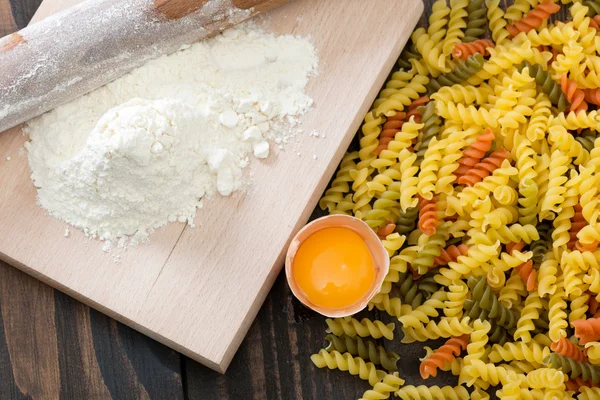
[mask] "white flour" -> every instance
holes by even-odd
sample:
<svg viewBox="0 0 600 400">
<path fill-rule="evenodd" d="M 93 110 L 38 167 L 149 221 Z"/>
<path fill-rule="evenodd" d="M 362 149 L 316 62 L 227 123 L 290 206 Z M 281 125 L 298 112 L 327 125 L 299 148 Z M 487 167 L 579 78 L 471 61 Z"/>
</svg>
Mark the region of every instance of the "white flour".
<svg viewBox="0 0 600 400">
<path fill-rule="evenodd" d="M 269 155 L 269 140 L 280 138 L 290 132 L 289 121 L 308 110 L 313 101 L 303 92 L 309 76 L 316 73 L 317 59 L 313 46 L 306 39 L 290 36 L 274 36 L 245 24 L 206 41 L 150 62 L 112 83 L 30 121 L 27 128 L 31 141 L 26 144 L 34 184 L 38 189 L 38 203 L 52 215 L 112 245 L 116 240 L 138 242 L 145 240 L 151 232 L 170 221 L 193 222 L 197 208 L 201 207 L 201 198 L 218 193 L 227 196 L 242 186 L 242 169 L 248 165 L 248 153 L 261 160 Z"/>
</svg>

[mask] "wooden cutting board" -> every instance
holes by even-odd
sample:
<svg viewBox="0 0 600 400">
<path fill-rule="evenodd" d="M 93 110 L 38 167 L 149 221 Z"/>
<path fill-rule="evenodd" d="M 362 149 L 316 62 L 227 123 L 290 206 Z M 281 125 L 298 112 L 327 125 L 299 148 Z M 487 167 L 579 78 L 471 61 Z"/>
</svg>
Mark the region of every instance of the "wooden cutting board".
<svg viewBox="0 0 600 400">
<path fill-rule="evenodd" d="M 306 222 L 383 82 L 422 13 L 423 4 L 416 0 L 294 0 L 261 19 L 265 28 L 274 32 L 311 36 L 320 57 L 319 76 L 310 81 L 308 91 L 314 100 L 315 108 L 303 118 L 303 129 L 308 133 L 315 129 L 322 135 L 318 139 L 304 134 L 299 141 L 265 162 L 252 163 L 254 185 L 249 193 L 209 201 L 199 213 L 195 229 L 175 222 L 153 234 L 150 243 L 127 249 L 116 264 L 113 255 L 104 253 L 99 242 L 87 239 L 81 232 L 72 229 L 69 237 L 64 236 L 65 224 L 48 216 L 36 204 L 36 192 L 29 178 L 30 172 L 23 144 L 27 139 L 19 127 L 0 134 L 0 258 L 41 280 L 217 371 L 225 371 L 280 270 L 287 245 L 292 235 Z M 78 0 L 44 0 L 35 18 L 40 19 L 78 2 Z"/>
</svg>

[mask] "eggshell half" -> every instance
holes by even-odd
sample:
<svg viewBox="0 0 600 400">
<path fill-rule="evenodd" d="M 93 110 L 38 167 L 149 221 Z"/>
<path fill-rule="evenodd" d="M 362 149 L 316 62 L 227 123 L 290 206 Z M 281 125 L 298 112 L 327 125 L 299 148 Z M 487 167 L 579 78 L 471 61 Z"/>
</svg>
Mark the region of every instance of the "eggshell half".
<svg viewBox="0 0 600 400">
<path fill-rule="evenodd" d="M 303 304 L 309 308 L 325 316 L 333 318 L 348 316 L 357 313 L 366 307 L 371 299 L 378 293 L 389 270 L 389 256 L 381 241 L 374 231 L 363 221 L 355 217 L 344 215 L 330 215 L 315 220 L 308 224 L 299 231 L 293 239 L 288 249 L 285 261 L 285 269 L 287 281 L 294 295 Z M 365 242 L 371 253 L 375 270 L 375 278 L 371 289 L 356 303 L 342 309 L 336 308 L 335 309 L 320 307 L 311 303 L 294 279 L 292 271 L 294 258 L 300 246 L 309 236 L 322 229 L 332 227 L 342 227 L 350 229 L 357 233 Z"/>
</svg>

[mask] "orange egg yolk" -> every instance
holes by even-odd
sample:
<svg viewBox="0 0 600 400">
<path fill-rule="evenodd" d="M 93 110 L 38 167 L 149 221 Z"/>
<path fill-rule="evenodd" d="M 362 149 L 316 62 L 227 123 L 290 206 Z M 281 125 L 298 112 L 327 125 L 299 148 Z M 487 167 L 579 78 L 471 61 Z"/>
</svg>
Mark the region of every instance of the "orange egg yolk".
<svg viewBox="0 0 600 400">
<path fill-rule="evenodd" d="M 342 308 L 353 305 L 366 295 L 372 287 L 375 279 L 375 270 L 372 255 L 365 241 L 353 230 L 340 227 L 331 227 L 319 230 L 308 237 L 300 246 L 294 258 L 292 269 L 294 279 L 309 301 L 317 306 L 333 309 Z"/>
</svg>

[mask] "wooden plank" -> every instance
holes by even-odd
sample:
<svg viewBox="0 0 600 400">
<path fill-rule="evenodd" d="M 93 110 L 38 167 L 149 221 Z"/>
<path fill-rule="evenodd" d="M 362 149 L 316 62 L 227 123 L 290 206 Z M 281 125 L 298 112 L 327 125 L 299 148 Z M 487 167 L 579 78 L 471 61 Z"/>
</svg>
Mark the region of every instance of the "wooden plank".
<svg viewBox="0 0 600 400">
<path fill-rule="evenodd" d="M 181 359 L 178 353 L 88 307 L 15 269 L 0 262 L 0 382 L 0 398 L 29 398 L 33 399 L 64 398 L 88 399 L 123 398 L 149 399 L 154 398 L 183 399 L 181 376 Z"/>
<path fill-rule="evenodd" d="M 34 279 L 16 279 L 24 274 L 3 264 L 0 268 L 0 302 L 2 306 L 2 315 L 5 331 L 5 338 L 10 359 L 15 383 L 21 393 L 36 398 L 47 396 L 51 398 L 58 398 L 60 391 L 60 377 L 58 363 L 58 349 L 56 328 L 54 318 L 54 304 L 53 289 Z"/>
<path fill-rule="evenodd" d="M 326 139 L 315 139 L 305 135 L 294 147 L 300 149 L 302 156 L 298 158 L 284 154 L 271 163 L 253 165 L 256 189 L 247 195 L 209 202 L 199 217 L 199 224 L 211 229 L 196 229 L 186 228 L 149 294 L 138 316 L 140 323 L 152 331 L 161 331 L 183 347 L 176 348 L 199 361 L 221 360 L 213 368 L 224 371 L 242 340 L 282 265 L 284 252 L 290 236 L 305 223 L 371 103 L 420 15 L 422 2 L 404 1 L 404 6 L 388 10 L 389 21 L 383 15 L 389 7 L 390 2 L 324 2 L 310 0 L 293 2 L 271 12 L 272 29 L 277 32 L 289 31 L 289 19 L 294 20 L 292 34 L 311 34 L 321 58 L 319 77 L 309 83 L 308 89 L 317 105 L 303 120 L 304 128 L 309 131 L 314 128 L 328 135 Z M 184 319 L 188 315 L 195 315 L 197 325 L 188 324 L 189 330 L 180 329 L 180 325 L 156 315 L 157 308 L 164 314 Z M 202 326 L 216 327 L 220 334 L 215 336 Z M 394 35 L 387 30 L 392 22 L 398 30 Z M 332 26 L 332 14 L 340 30 Z M 376 38 L 391 38 L 385 44 Z M 361 49 L 359 57 L 352 48 Z M 374 41 L 379 47 L 373 50 Z M 309 159 L 316 154 L 317 160 Z"/>
<path fill-rule="evenodd" d="M 308 90 L 317 105 L 303 120 L 305 131 L 315 129 L 327 134 L 327 138 L 316 139 L 305 136 L 294 147 L 302 150 L 303 157 L 287 154 L 263 164 L 253 166 L 256 188 L 247 194 L 208 203 L 198 219 L 199 229 L 189 229 L 180 224 L 171 224 L 153 235 L 151 243 L 130 249 L 122 255 L 121 264 L 115 264 L 111 256 L 103 253 L 98 243 L 90 242 L 77 232 L 67 239 L 63 238 L 64 225 L 47 216 L 35 203 L 35 191 L 28 178 L 29 172 L 26 157 L 20 151 L 25 139 L 17 129 L 0 135 L 0 146 L 13 160 L 0 159 L 0 181 L 4 190 L 0 197 L 0 227 L 13 233 L 9 236 L 0 236 L 0 256 L 29 273 L 178 350 L 221 371 L 226 368 L 280 269 L 283 251 L 290 236 L 305 222 L 384 79 L 408 36 L 421 10 L 421 3 L 410 0 L 397 1 L 391 6 L 387 0 L 340 2 L 326 2 L 315 0 L 297 0 L 269 14 L 264 23 L 275 32 L 311 35 L 321 57 L 320 77 L 311 81 Z"/>
</svg>

